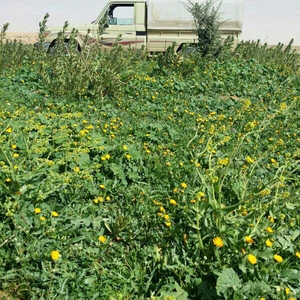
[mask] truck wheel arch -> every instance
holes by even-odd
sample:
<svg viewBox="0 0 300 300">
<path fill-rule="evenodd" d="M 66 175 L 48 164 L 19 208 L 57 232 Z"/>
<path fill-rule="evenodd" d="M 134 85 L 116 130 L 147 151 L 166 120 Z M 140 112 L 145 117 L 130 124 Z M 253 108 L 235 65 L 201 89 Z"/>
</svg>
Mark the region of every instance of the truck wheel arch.
<svg viewBox="0 0 300 300">
<path fill-rule="evenodd" d="M 55 38 L 50 44 L 48 50 L 48 52 L 51 52 L 51 48 L 52 50 L 55 46 L 57 41 L 57 38 Z M 79 42 L 82 42 L 77 40 L 79 39 L 75 39 L 75 40 L 77 43 L 77 49 L 80 53 L 81 51 L 81 43 Z M 68 44 L 70 42 L 70 38 L 66 37 L 64 41 L 65 44 Z"/>
<path fill-rule="evenodd" d="M 177 54 L 189 54 L 195 52 L 196 52 L 197 47 L 197 43 L 183 43 L 181 44 L 180 44 L 176 51 Z"/>
</svg>

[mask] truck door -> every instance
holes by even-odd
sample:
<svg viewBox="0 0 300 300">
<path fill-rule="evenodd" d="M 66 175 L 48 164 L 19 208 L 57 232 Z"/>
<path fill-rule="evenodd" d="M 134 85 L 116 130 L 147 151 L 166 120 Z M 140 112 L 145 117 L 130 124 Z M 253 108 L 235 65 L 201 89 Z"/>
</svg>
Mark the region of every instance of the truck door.
<svg viewBox="0 0 300 300">
<path fill-rule="evenodd" d="M 118 4 L 114 3 L 109 6 L 107 13 L 107 28 L 105 29 L 101 43 L 107 50 L 111 49 L 117 38 L 121 35 L 121 39 L 120 39 L 119 43 L 125 47 L 130 47 L 135 49 L 139 47 L 137 47 L 137 38 L 135 20 L 135 9 L 134 4 L 126 4 L 122 3 Z"/>
</svg>

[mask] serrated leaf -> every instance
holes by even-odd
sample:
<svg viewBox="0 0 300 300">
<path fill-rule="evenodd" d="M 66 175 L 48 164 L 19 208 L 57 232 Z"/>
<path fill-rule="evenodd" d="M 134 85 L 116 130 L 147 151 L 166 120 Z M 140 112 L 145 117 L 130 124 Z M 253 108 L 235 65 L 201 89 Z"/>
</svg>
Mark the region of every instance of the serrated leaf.
<svg viewBox="0 0 300 300">
<path fill-rule="evenodd" d="M 231 268 L 226 268 L 228 269 L 225 269 L 220 273 L 218 278 L 216 287 L 218 296 L 219 295 L 220 297 L 222 294 L 227 298 L 226 296 L 230 295 L 230 290 L 236 291 L 241 288 L 241 282 L 236 272 Z"/>
</svg>

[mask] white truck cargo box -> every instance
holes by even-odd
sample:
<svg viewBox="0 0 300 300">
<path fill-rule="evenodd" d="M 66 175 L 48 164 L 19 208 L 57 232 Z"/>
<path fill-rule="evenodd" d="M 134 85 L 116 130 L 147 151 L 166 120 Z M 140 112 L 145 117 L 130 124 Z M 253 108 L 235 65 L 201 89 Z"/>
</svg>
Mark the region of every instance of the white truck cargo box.
<svg viewBox="0 0 300 300">
<path fill-rule="evenodd" d="M 191 13 L 187 9 L 186 5 L 190 5 L 188 0 L 147 0 L 148 14 L 148 29 L 155 29 L 166 30 L 170 29 L 181 30 L 188 30 L 195 29 L 195 23 Z M 220 7 L 221 23 L 220 29 L 224 30 L 240 32 L 242 29 L 243 7 L 243 0 L 223 0 Z M 206 0 L 195 0 L 191 3 L 204 3 Z M 216 1 L 216 5 L 219 5 L 221 1 Z"/>
</svg>

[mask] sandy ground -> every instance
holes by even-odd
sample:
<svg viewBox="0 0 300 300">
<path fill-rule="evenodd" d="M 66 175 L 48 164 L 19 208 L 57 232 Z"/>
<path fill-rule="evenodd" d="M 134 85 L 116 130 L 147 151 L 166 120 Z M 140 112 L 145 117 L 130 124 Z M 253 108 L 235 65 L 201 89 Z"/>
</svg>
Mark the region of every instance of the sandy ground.
<svg viewBox="0 0 300 300">
<path fill-rule="evenodd" d="M 27 32 L 29 33 L 23 32 L 9 32 L 6 34 L 6 38 L 9 40 L 15 40 L 23 42 L 25 44 L 34 44 L 38 39 L 38 35 L 37 33 Z M 300 52 L 300 46 L 295 46 L 294 48 L 296 49 L 299 54 Z"/>
<path fill-rule="evenodd" d="M 38 35 L 37 33 L 33 33 L 17 32 L 8 32 L 6 35 L 6 37 L 7 39 L 12 41 L 15 40 L 20 41 L 25 44 L 34 44 L 38 39 Z"/>
</svg>

